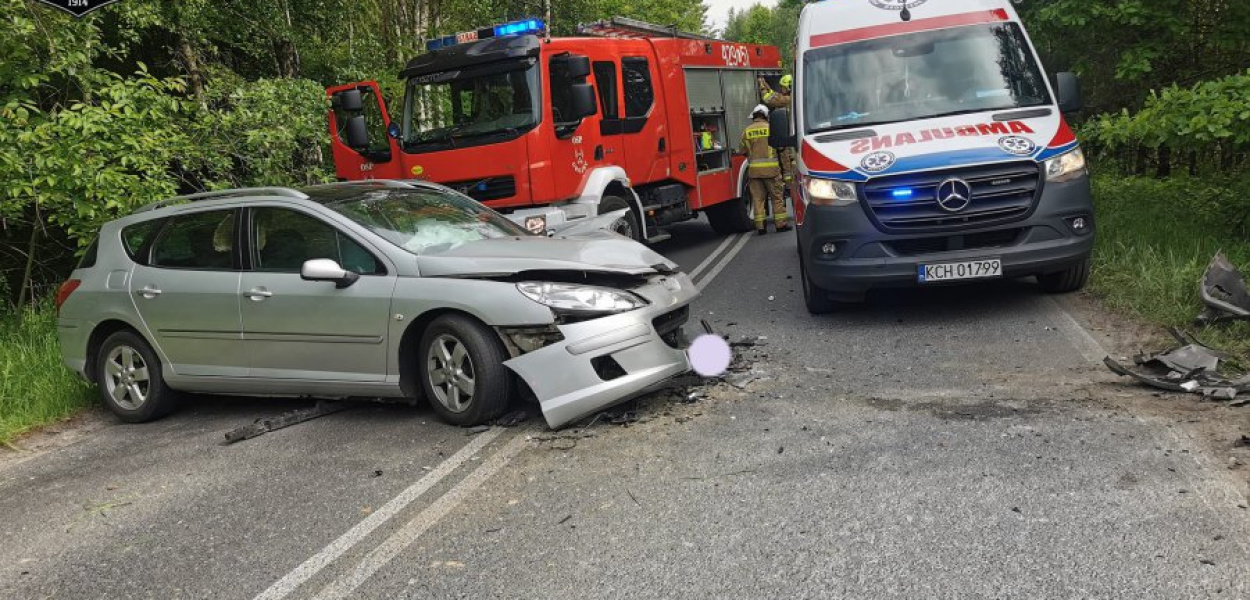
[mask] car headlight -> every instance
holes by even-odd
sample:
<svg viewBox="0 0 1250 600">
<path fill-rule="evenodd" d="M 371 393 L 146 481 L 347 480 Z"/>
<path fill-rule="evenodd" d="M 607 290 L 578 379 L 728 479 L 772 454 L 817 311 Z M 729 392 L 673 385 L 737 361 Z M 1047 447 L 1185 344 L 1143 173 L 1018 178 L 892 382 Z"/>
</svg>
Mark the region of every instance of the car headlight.
<svg viewBox="0 0 1250 600">
<path fill-rule="evenodd" d="M 812 177 L 807 179 L 807 194 L 810 204 L 822 206 L 845 206 L 855 204 L 858 200 L 854 183 Z"/>
<path fill-rule="evenodd" d="M 593 286 L 548 282 L 521 282 L 516 284 L 517 289 L 531 300 L 560 311 L 584 314 L 607 314 L 627 311 L 646 306 L 647 301 L 636 295 L 625 291 Z"/>
<path fill-rule="evenodd" d="M 1061 155 L 1045 161 L 1046 179 L 1051 182 L 1062 182 L 1074 179 L 1087 173 L 1087 166 L 1083 152 L 1079 147 Z"/>
</svg>

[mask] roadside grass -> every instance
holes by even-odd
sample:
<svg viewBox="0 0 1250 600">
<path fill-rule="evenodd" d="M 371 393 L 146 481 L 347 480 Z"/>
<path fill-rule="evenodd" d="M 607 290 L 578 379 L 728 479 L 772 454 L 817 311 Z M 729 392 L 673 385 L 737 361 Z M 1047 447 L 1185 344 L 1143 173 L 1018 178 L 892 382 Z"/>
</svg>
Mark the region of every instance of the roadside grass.
<svg viewBox="0 0 1250 600">
<path fill-rule="evenodd" d="M 1215 181 L 1176 177 L 1163 180 L 1102 174 L 1094 179 L 1094 196 L 1098 218 L 1098 236 L 1090 290 L 1114 308 L 1161 325 L 1174 325 L 1192 332 L 1205 343 L 1238 356 L 1241 366 L 1250 366 L 1250 323 L 1244 322 L 1197 328 L 1192 321 L 1204 307 L 1199 294 L 1200 279 L 1215 253 L 1222 250 L 1243 273 L 1250 273 L 1250 238 L 1246 230 L 1250 196 L 1250 177 Z"/>
<path fill-rule="evenodd" d="M 63 365 L 56 337 L 56 311 L 48 304 L 25 310 L 20 317 L 0 310 L 0 444 L 9 444 L 14 438 L 31 429 L 67 418 L 94 402 L 94 397 L 87 385 L 79 380 Z"/>
</svg>

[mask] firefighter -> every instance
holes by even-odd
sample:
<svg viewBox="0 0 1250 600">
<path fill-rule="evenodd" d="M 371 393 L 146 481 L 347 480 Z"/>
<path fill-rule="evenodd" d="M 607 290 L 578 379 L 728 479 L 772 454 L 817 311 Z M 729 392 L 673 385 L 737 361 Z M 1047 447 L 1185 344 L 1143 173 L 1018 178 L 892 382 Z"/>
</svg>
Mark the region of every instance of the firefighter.
<svg viewBox="0 0 1250 600">
<path fill-rule="evenodd" d="M 789 110 L 791 106 L 791 86 L 793 78 L 791 75 L 785 75 L 780 78 L 778 91 L 774 91 L 761 76 L 757 79 L 761 95 L 766 106 L 771 110 L 783 108 Z M 781 177 L 783 186 L 788 187 L 793 181 L 796 170 L 796 157 L 793 148 L 783 148 L 780 153 Z"/>
<path fill-rule="evenodd" d="M 766 197 L 770 200 L 776 231 L 781 232 L 789 230 L 788 217 L 779 179 L 780 168 L 775 150 L 768 144 L 769 126 L 767 118 L 768 108 L 763 105 L 757 105 L 752 112 L 752 123 L 744 130 L 740 146 L 739 152 L 747 155 L 748 162 L 747 175 L 749 192 L 754 206 L 754 218 L 757 234 L 762 235 L 766 234 L 768 207 L 765 201 Z"/>
</svg>

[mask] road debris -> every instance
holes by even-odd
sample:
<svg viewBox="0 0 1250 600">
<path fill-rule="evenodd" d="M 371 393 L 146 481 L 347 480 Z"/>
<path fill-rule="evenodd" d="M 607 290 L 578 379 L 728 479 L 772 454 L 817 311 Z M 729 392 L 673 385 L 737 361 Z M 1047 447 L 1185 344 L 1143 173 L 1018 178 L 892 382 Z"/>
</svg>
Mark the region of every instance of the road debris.
<svg viewBox="0 0 1250 600">
<path fill-rule="evenodd" d="M 351 407 L 349 403 L 323 400 L 316 403 L 313 407 L 289 412 L 275 417 L 256 419 L 252 424 L 234 429 L 224 434 L 226 444 L 232 444 L 257 437 L 266 433 L 325 416 L 345 410 Z"/>
<path fill-rule="evenodd" d="M 465 435 L 468 436 L 480 434 L 489 431 L 492 427 L 489 425 L 480 425 L 472 427 L 465 429 Z"/>
<path fill-rule="evenodd" d="M 1170 332 L 1181 345 L 1167 351 L 1155 354 L 1142 354 L 1135 357 L 1134 362 L 1144 370 L 1136 371 L 1128 369 L 1109 356 L 1104 359 L 1106 366 L 1118 375 L 1130 377 L 1147 386 L 1174 392 L 1195 393 L 1212 400 L 1233 401 L 1240 394 L 1250 394 L 1250 374 L 1227 374 L 1220 371 L 1221 362 L 1227 359 L 1227 355 L 1203 345 L 1190 334 L 1171 328 Z"/>
<path fill-rule="evenodd" d="M 1206 306 L 1196 320 L 1199 325 L 1206 325 L 1235 320 L 1250 320 L 1250 296 L 1244 275 L 1233 265 L 1221 251 L 1217 253 L 1205 272 L 1200 285 L 1201 296 Z"/>
</svg>

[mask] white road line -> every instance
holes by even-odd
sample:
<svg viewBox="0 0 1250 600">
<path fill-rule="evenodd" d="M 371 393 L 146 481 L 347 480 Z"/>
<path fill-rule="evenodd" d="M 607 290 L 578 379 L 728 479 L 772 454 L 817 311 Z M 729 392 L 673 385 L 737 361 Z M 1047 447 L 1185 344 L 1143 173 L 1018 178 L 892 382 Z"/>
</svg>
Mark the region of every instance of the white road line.
<svg viewBox="0 0 1250 600">
<path fill-rule="evenodd" d="M 330 584 L 316 596 L 316 600 L 336 600 L 352 596 L 357 588 L 414 542 L 425 532 L 454 509 L 473 491 L 497 472 L 528 444 L 525 434 L 519 434 L 441 497 L 367 554 L 355 568 Z"/>
<path fill-rule="evenodd" d="M 1069 340 L 1085 359 L 1097 365 L 1102 365 L 1104 357 L 1111 355 L 1093 335 L 1078 322 L 1062 305 L 1056 298 L 1048 296 L 1039 296 L 1039 300 L 1044 311 L 1052 313 L 1057 320 L 1060 328 Z"/>
<path fill-rule="evenodd" d="M 688 275 L 693 280 L 716 259 L 721 252 L 734 240 L 734 236 L 731 235 L 726 237 L 722 243 L 701 263 L 692 271 Z"/>
<path fill-rule="evenodd" d="M 740 234 L 738 242 L 730 251 L 726 253 L 711 271 L 701 280 L 696 283 L 696 287 L 701 291 L 707 287 L 718 275 L 736 256 L 742 249 L 754 234 L 749 232 Z"/>
<path fill-rule="evenodd" d="M 475 436 L 471 441 L 429 473 L 338 538 L 257 596 L 254 600 L 278 600 L 284 598 L 401 511 L 476 454 L 485 446 L 503 433 L 504 428 L 493 428 Z"/>
</svg>

